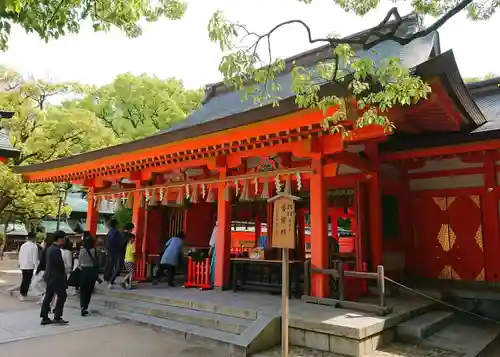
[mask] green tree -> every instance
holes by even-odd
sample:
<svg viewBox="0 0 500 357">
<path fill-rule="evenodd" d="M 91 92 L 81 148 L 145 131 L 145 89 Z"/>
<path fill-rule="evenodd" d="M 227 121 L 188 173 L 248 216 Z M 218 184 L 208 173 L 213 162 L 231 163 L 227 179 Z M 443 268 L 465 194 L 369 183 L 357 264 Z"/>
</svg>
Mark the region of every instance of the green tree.
<svg viewBox="0 0 500 357">
<path fill-rule="evenodd" d="M 118 227 L 119 229 L 123 229 L 124 225 L 130 222 L 132 222 L 132 210 L 120 204 L 115 211 L 114 216 L 118 223 Z"/>
<path fill-rule="evenodd" d="M 107 31 L 113 26 L 125 32 L 130 37 L 137 37 L 143 32 L 139 23 L 143 20 L 154 22 L 161 18 L 176 20 L 182 17 L 185 11 L 185 4 L 178 0 L 42 0 L 0 0 L 0 49 L 7 48 L 8 39 L 11 31 L 12 25 L 17 24 L 23 28 L 29 33 L 36 33 L 44 40 L 56 39 L 67 34 L 74 34 L 79 32 L 81 23 L 90 23 L 95 31 Z"/>
<path fill-rule="evenodd" d="M 445 0 L 416 0 L 411 2 L 412 9 L 419 15 L 427 15 L 438 19 L 430 26 L 422 28 L 406 38 L 397 34 L 404 21 L 396 8 L 392 8 L 378 26 L 356 37 L 340 38 L 333 36 L 322 38 L 314 38 L 310 26 L 302 20 L 294 19 L 282 22 L 273 27 L 268 32 L 257 33 L 243 24 L 227 19 L 222 12 L 214 13 L 208 25 L 209 39 L 217 44 L 224 53 L 219 68 L 227 85 L 244 92 L 243 97 L 262 104 L 271 103 L 278 106 L 280 97 L 276 94 L 281 88 L 276 78 L 287 69 L 285 61 L 273 56 L 272 45 L 273 34 L 293 24 L 302 26 L 305 36 L 311 44 L 321 44 L 331 47 L 331 57 L 321 61 L 311 68 L 302 67 L 293 63 L 291 67 L 291 90 L 295 95 L 296 104 L 301 108 L 319 109 L 326 113 L 327 108 L 336 106 L 340 109 L 333 114 L 326 117 L 324 125 L 334 131 L 340 131 L 348 134 L 351 127 L 361 127 L 371 124 L 377 124 L 389 131 L 394 130 L 394 125 L 387 116 L 388 109 L 397 106 L 407 106 L 427 98 L 431 88 L 420 78 L 403 66 L 398 58 L 383 58 L 378 64 L 370 58 L 356 56 L 355 50 L 372 50 L 375 45 L 388 40 L 404 45 L 414 40 L 428 35 L 439 28 L 454 16 L 463 11 L 473 20 L 485 20 L 491 18 L 500 5 L 499 1 L 483 2 L 468 0 L 449 1 Z M 334 3 L 346 11 L 362 16 L 379 6 L 380 1 L 360 0 L 334 0 Z M 350 93 L 349 98 L 340 98 L 332 93 L 321 94 L 319 89 L 325 85 L 339 83 L 348 87 Z M 359 109 L 358 114 L 353 116 L 348 114 L 357 111 L 348 109 Z M 298 0 L 304 3 L 311 4 L 314 0 Z"/>
<path fill-rule="evenodd" d="M 17 73 L 4 68 L 0 68 L 0 107 L 15 112 L 14 117 L 3 121 L 2 126 L 10 132 L 11 141 L 14 147 L 20 149 L 22 153 L 18 159 L 12 160 L 7 164 L 0 164 L 0 214 L 4 211 L 13 212 L 15 216 L 25 221 L 35 221 L 47 216 L 56 216 L 58 204 L 57 191 L 58 187 L 51 183 L 43 183 L 29 184 L 23 182 L 21 177 L 12 173 L 12 165 L 19 165 L 40 163 L 108 146 L 116 143 L 116 138 L 100 121 L 92 112 L 77 108 L 66 108 L 48 103 L 49 99 L 62 95 L 82 93 L 82 87 L 73 83 L 48 83 L 43 81 L 24 78 Z"/>
<path fill-rule="evenodd" d="M 107 85 L 89 90 L 89 94 L 84 99 L 65 103 L 65 107 L 70 108 L 74 107 L 85 109 L 94 113 L 102 122 L 108 128 L 122 141 L 127 141 L 137 139 L 154 134 L 160 130 L 167 129 L 171 125 L 185 119 L 188 114 L 199 106 L 203 97 L 203 92 L 199 90 L 186 90 L 181 81 L 171 78 L 165 80 L 144 74 L 138 76 L 128 73 L 116 77 L 114 81 Z"/>
<path fill-rule="evenodd" d="M 472 77 L 464 78 L 464 82 L 467 83 L 479 82 L 482 81 L 500 77 L 498 74 L 492 73 L 487 73 L 487 74 L 481 77 Z"/>
</svg>

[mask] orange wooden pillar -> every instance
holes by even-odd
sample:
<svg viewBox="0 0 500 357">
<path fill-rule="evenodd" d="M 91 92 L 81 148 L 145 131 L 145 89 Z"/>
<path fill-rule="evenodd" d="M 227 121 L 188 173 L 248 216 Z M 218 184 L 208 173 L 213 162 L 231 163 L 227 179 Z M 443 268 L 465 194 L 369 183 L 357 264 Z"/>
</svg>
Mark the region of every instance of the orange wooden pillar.
<svg viewBox="0 0 500 357">
<path fill-rule="evenodd" d="M 136 267 L 134 280 L 139 281 L 145 281 L 147 273 L 146 264 L 147 260 L 146 253 L 146 240 L 147 238 L 145 232 L 145 218 L 146 214 L 145 209 L 145 204 L 143 194 L 141 191 L 134 191 L 134 199 L 132 211 L 132 220 L 135 227 L 134 229 L 134 233 L 136 237 Z M 136 182 L 136 188 L 140 188 L 140 183 Z"/>
<path fill-rule="evenodd" d="M 99 214 L 99 210 L 96 204 L 96 199 L 94 195 L 94 188 L 90 188 L 87 198 L 88 204 L 86 220 L 86 230 L 90 232 L 94 238 L 97 238 L 97 230 Z"/>
<path fill-rule="evenodd" d="M 369 225 L 370 244 L 371 254 L 371 266 L 373 271 L 377 271 L 377 266 L 383 264 L 383 248 L 382 225 L 382 211 L 380 176 L 380 159 L 378 149 L 378 145 L 375 141 L 366 145 L 366 151 L 374 170 L 368 182 L 368 209 L 369 215 L 368 219 Z"/>
<path fill-rule="evenodd" d="M 319 268 L 324 269 L 328 268 L 328 237 L 327 214 L 327 195 L 324 177 L 324 171 L 323 164 L 321 159 L 313 159 L 312 166 L 315 171 L 311 176 L 310 181 L 310 201 L 311 223 L 311 263 L 313 268 Z M 329 297 L 330 291 L 328 276 L 324 274 L 312 274 L 311 289 L 312 287 L 312 296 L 319 297 Z"/>
<path fill-rule="evenodd" d="M 230 275 L 230 260 L 231 238 L 231 213 L 232 207 L 231 202 L 227 202 L 224 198 L 225 183 L 220 183 L 218 187 L 217 210 L 217 215 L 218 225 L 216 243 L 216 268 L 214 280 L 215 288 L 223 290 L 228 287 Z M 226 176 L 221 173 L 221 178 Z"/>
<path fill-rule="evenodd" d="M 303 261 L 305 260 L 305 212 L 303 209 L 299 209 L 296 213 L 297 231 L 297 243 L 298 245 L 296 249 L 297 253 L 296 259 Z"/>
<path fill-rule="evenodd" d="M 497 186 L 496 175 L 495 152 L 488 151 L 485 156 L 484 168 L 485 172 L 485 190 L 482 197 L 482 220 L 485 260 L 485 277 L 486 281 L 496 282 L 500 280 L 500 259 L 497 257 L 500 250 L 500 234 L 499 223 L 498 198 L 494 191 Z"/>
</svg>

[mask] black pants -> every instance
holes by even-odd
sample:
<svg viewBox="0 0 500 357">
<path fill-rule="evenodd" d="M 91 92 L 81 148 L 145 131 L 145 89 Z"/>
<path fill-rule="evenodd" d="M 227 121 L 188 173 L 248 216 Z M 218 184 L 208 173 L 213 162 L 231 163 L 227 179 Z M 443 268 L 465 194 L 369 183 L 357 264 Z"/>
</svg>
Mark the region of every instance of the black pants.
<svg viewBox="0 0 500 357">
<path fill-rule="evenodd" d="M 48 319 L 48 315 L 50 311 L 50 305 L 55 295 L 57 296 L 54 317 L 54 319 L 61 319 L 63 315 L 63 311 L 65 302 L 67 298 L 66 287 L 64 284 L 47 284 L 46 290 L 43 302 L 41 308 L 41 312 L 40 317 L 43 319 Z"/>
<path fill-rule="evenodd" d="M 33 276 L 34 270 L 32 269 L 23 269 L 22 272 L 22 280 L 20 288 L 20 294 L 24 297 L 26 297 L 28 293 L 29 289 Z"/>
<path fill-rule="evenodd" d="M 119 276 L 122 270 L 123 266 L 124 257 L 119 254 L 110 254 L 108 253 L 106 257 L 106 262 L 104 274 L 104 280 L 110 283 L 110 284 L 114 284 L 116 277 Z"/>
<path fill-rule="evenodd" d="M 159 279 L 163 276 L 165 271 L 167 272 L 168 280 L 168 284 L 173 287 L 174 283 L 174 282 L 176 266 L 168 264 L 160 264 L 157 271 L 155 276 L 155 280 L 159 281 Z"/>
<path fill-rule="evenodd" d="M 95 285 L 97 278 L 97 272 L 95 268 L 82 268 L 81 274 L 80 293 L 80 305 L 82 310 L 87 310 L 91 299 L 91 297 L 94 291 Z"/>
</svg>

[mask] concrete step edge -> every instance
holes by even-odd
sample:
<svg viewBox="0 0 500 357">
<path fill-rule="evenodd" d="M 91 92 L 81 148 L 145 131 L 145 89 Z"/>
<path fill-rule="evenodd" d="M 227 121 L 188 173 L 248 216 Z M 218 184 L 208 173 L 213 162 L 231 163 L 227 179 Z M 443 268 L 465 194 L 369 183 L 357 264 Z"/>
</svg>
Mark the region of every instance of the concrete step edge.
<svg viewBox="0 0 500 357">
<path fill-rule="evenodd" d="M 430 311 L 406 321 L 396 326 L 396 336 L 399 341 L 411 343 L 418 343 L 441 329 L 452 320 L 455 316 L 453 312 L 445 311 Z"/>
<path fill-rule="evenodd" d="M 173 333 L 181 336 L 186 339 L 198 339 L 208 343 L 212 343 L 218 346 L 222 346 L 228 349 L 228 355 L 235 356 L 246 356 L 246 346 L 240 344 L 238 335 L 227 332 L 211 329 L 201 327 L 164 319 L 128 312 L 116 310 L 112 310 L 100 307 L 92 307 L 90 311 L 97 314 L 121 321 L 131 322 L 136 324 L 143 325 L 162 332 Z"/>
<path fill-rule="evenodd" d="M 96 294 L 126 299 L 158 304 L 208 312 L 250 320 L 254 320 L 258 318 L 259 312 L 255 310 L 248 309 L 231 306 L 218 305 L 207 302 L 203 302 L 192 300 L 183 300 L 166 297 L 141 294 L 133 291 L 113 290 L 109 290 L 101 288 L 96 289 Z"/>
<path fill-rule="evenodd" d="M 146 303 L 142 302 L 112 301 L 105 299 L 93 299 L 92 303 L 96 304 L 109 309 L 115 309 L 123 311 L 132 312 L 148 316 L 165 319 L 173 320 L 178 322 L 190 324 L 206 328 L 211 328 L 231 333 L 240 334 L 244 332 L 251 324 L 251 320 L 236 321 L 231 317 L 222 315 L 212 314 L 210 317 L 208 312 L 179 308 L 165 305 Z"/>
</svg>

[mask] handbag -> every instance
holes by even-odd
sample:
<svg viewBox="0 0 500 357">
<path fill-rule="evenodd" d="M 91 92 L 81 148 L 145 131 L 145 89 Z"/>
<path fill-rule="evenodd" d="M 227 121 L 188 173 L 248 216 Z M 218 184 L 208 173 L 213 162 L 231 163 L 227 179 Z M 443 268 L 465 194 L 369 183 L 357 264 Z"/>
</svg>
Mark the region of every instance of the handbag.
<svg viewBox="0 0 500 357">
<path fill-rule="evenodd" d="M 71 272 L 69 277 L 68 280 L 68 285 L 72 287 L 78 287 L 80 286 L 81 274 L 81 269 L 78 267 Z"/>
</svg>

